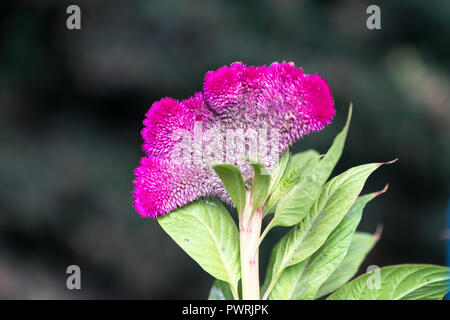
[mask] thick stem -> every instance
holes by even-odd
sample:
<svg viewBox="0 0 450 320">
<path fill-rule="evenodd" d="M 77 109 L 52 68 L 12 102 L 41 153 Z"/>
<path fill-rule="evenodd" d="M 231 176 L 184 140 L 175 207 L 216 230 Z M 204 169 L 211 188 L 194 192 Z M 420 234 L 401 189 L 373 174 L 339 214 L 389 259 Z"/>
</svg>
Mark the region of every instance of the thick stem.
<svg viewBox="0 0 450 320">
<path fill-rule="evenodd" d="M 259 275 L 259 240 L 261 230 L 262 214 L 261 208 L 258 208 L 252 217 L 252 195 L 251 191 L 247 191 L 246 198 L 246 205 L 241 216 L 240 227 L 240 244 L 241 266 L 242 288 L 242 298 L 245 300 L 260 300 Z"/>
</svg>

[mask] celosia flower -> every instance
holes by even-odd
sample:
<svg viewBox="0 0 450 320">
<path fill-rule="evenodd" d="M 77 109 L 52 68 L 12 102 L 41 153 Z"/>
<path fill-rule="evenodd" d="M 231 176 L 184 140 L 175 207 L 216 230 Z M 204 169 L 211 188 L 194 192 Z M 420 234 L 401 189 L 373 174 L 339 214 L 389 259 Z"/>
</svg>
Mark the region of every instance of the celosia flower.
<svg viewBox="0 0 450 320">
<path fill-rule="evenodd" d="M 231 204 L 229 196 L 217 175 L 210 167 L 210 152 L 214 153 L 214 160 L 220 162 L 232 162 L 240 168 L 245 179 L 252 177 L 252 171 L 245 158 L 235 156 L 243 152 L 247 154 L 249 142 L 253 138 L 250 134 L 238 141 L 226 139 L 226 134 L 232 130 L 240 132 L 266 133 L 272 144 L 263 143 L 262 147 L 267 147 L 269 153 L 275 151 L 278 155 L 305 135 L 313 131 L 318 131 L 331 122 L 335 112 L 333 101 L 327 84 L 320 76 L 304 74 L 300 68 L 295 68 L 294 63 L 274 63 L 270 66 L 249 67 L 241 63 L 235 63 L 207 73 L 204 80 L 203 90 L 186 100 L 178 101 L 171 98 L 164 98 L 154 103 L 146 115 L 142 136 L 144 140 L 143 149 L 147 155 L 141 159 L 140 165 L 135 171 L 134 207 L 143 217 L 163 215 L 200 197 L 215 196 Z M 183 141 L 192 142 L 192 149 L 180 158 L 180 147 Z M 210 146 L 203 139 L 206 135 L 220 143 Z M 257 159 L 270 168 L 272 164 L 262 157 Z M 226 155 L 230 146 L 235 155 L 231 159 Z"/>
</svg>

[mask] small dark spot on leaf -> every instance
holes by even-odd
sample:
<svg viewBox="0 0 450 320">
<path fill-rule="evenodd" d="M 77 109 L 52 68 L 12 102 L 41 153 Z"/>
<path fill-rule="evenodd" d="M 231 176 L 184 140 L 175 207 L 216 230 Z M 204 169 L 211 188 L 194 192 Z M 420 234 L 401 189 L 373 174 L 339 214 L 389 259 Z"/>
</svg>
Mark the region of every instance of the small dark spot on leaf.
<svg viewBox="0 0 450 320">
<path fill-rule="evenodd" d="M 187 238 L 183 239 L 187 242 L 191 241 Z"/>
</svg>

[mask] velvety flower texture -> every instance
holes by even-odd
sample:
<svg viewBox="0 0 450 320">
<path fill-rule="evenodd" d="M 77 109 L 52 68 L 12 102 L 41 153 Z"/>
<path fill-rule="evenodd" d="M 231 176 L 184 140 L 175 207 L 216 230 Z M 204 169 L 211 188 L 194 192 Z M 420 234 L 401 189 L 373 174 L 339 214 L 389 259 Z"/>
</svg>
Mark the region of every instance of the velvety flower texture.
<svg viewBox="0 0 450 320">
<path fill-rule="evenodd" d="M 226 202 L 232 203 L 220 180 L 211 168 L 208 161 L 196 161 L 180 160 L 177 146 L 180 142 L 182 135 L 190 135 L 189 141 L 197 141 L 197 152 L 210 152 L 212 150 L 194 138 L 207 136 L 207 130 L 215 129 L 213 138 L 219 138 L 230 130 L 267 130 L 269 138 L 277 137 L 276 151 L 278 155 L 305 135 L 313 131 L 318 131 L 331 122 L 335 112 L 333 101 L 327 84 L 320 76 L 304 74 L 301 68 L 295 68 L 293 63 L 274 63 L 269 66 L 247 66 L 239 62 L 206 73 L 202 91 L 181 102 L 171 98 L 164 98 L 154 103 L 146 115 L 142 136 L 144 141 L 143 149 L 147 155 L 140 160 L 140 165 L 135 171 L 134 206 L 140 215 L 153 218 L 164 215 L 175 209 L 201 197 L 215 196 Z M 252 171 L 245 158 L 236 157 L 231 160 L 221 155 L 222 146 L 212 148 L 218 162 L 232 162 L 240 168 L 245 179 L 252 177 Z M 239 142 L 231 141 L 232 148 L 246 150 L 247 138 Z M 270 167 L 270 163 L 261 162 Z"/>
</svg>

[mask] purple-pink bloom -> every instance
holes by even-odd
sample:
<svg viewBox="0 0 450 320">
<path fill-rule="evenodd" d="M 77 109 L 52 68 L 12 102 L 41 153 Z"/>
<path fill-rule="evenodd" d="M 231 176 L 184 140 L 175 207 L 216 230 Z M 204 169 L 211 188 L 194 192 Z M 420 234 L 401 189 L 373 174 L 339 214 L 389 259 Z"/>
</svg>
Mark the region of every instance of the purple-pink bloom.
<svg viewBox="0 0 450 320">
<path fill-rule="evenodd" d="M 281 153 L 294 143 L 312 131 L 318 131 L 331 122 L 335 112 L 333 100 L 328 85 L 320 76 L 304 74 L 301 68 L 295 68 L 293 63 L 274 63 L 268 67 L 262 66 L 253 67 L 237 62 L 206 74 L 202 91 L 183 101 L 178 101 L 171 98 L 164 98 L 154 103 L 146 115 L 144 122 L 144 128 L 141 133 L 144 141 L 143 149 L 147 155 L 140 160 L 140 165 L 135 171 L 134 206 L 140 215 L 146 217 L 162 216 L 177 208 L 202 197 L 215 196 L 231 204 L 231 200 L 220 180 L 207 162 L 201 162 L 180 160 L 177 147 L 182 138 L 180 132 L 193 136 L 206 135 L 207 131 L 215 129 L 216 137 L 225 135 L 228 130 L 265 130 L 279 133 L 276 152 Z M 240 168 L 245 179 L 250 178 L 253 172 L 244 158 L 236 158 L 232 162 Z M 227 162 L 228 158 L 221 156 L 222 146 L 216 149 L 220 162 Z M 195 150 L 203 152 L 208 149 L 203 145 Z M 233 148 L 245 149 L 239 142 Z M 200 133 L 197 124 L 201 123 Z M 261 162 L 270 167 L 270 163 Z"/>
</svg>

